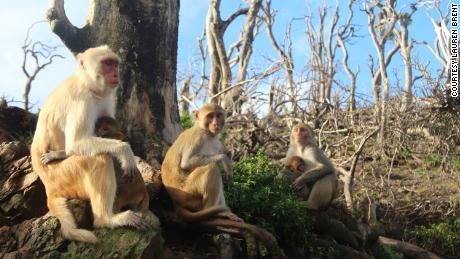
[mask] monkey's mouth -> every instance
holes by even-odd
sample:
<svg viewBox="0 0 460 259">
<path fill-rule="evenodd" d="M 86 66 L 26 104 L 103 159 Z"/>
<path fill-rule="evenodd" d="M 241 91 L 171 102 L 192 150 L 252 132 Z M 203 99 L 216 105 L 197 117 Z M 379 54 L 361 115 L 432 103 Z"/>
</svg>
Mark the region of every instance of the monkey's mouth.
<svg viewBox="0 0 460 259">
<path fill-rule="evenodd" d="M 118 87 L 119 81 L 118 79 L 113 79 L 109 81 L 108 84 L 113 88 L 115 88 L 117 85 Z"/>
<path fill-rule="evenodd" d="M 216 127 L 212 128 L 211 126 L 210 131 L 211 133 L 215 135 L 216 134 L 218 134 L 221 130 L 221 128 L 220 127 Z"/>
</svg>

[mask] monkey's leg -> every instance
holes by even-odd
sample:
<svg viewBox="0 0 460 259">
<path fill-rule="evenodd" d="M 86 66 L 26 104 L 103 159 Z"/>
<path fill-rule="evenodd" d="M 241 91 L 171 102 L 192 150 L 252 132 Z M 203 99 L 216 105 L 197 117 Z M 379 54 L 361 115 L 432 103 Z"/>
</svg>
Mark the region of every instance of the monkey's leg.
<svg viewBox="0 0 460 259">
<path fill-rule="evenodd" d="M 77 228 L 74 218 L 66 203 L 67 198 L 75 198 L 86 199 L 87 197 L 83 185 L 85 175 L 88 171 L 88 164 L 79 156 L 72 156 L 61 162 L 44 166 L 40 163 L 38 166 L 40 178 L 41 178 L 45 186 L 47 195 L 47 204 L 51 213 L 59 219 L 63 236 L 67 239 L 75 240 L 85 242 L 95 243 L 99 241 L 92 232 L 84 229 Z"/>
<path fill-rule="evenodd" d="M 82 242 L 97 243 L 98 241 L 97 237 L 91 231 L 77 228 L 74 218 L 71 212 L 68 208 L 66 202 L 67 198 L 57 197 L 48 197 L 48 202 L 47 200 L 48 207 L 52 214 L 59 219 L 61 226 L 61 231 L 64 237 L 68 239 L 80 241 Z"/>
<path fill-rule="evenodd" d="M 226 206 L 225 197 L 224 198 L 222 178 L 221 173 L 221 168 L 214 163 L 206 166 L 196 168 L 190 175 L 187 182 L 192 181 L 195 183 L 195 187 L 197 192 L 202 193 L 202 199 L 203 209 L 209 208 L 215 206 Z M 228 211 L 220 212 L 216 216 L 229 219 L 235 221 L 242 221 L 242 219 L 228 209 Z"/>
<path fill-rule="evenodd" d="M 115 214 L 113 214 L 113 208 L 116 190 L 116 178 L 112 158 L 107 155 L 99 155 L 92 159 L 94 162 L 94 166 L 87 176 L 88 176 L 85 180 L 87 181 L 85 186 L 90 200 L 94 217 L 94 224 L 98 227 L 132 226 L 138 229 L 144 229 L 149 227 L 147 222 L 139 216 L 130 210 Z"/>
<path fill-rule="evenodd" d="M 225 199 L 223 195 L 223 190 L 222 179 L 220 173 L 220 168 L 215 164 L 209 164 L 205 166 L 198 167 L 192 172 L 190 174 L 187 179 L 184 190 L 185 192 L 193 194 L 197 193 L 202 195 L 202 210 L 213 206 L 220 205 L 225 205 Z"/>
<path fill-rule="evenodd" d="M 318 181 L 314 184 L 309 197 L 308 196 L 307 204 L 307 208 L 315 210 L 327 208 L 332 200 L 332 198 L 334 191 L 333 186 L 334 186 L 332 181 L 331 183 L 331 179 L 330 176 L 327 176 Z"/>
</svg>

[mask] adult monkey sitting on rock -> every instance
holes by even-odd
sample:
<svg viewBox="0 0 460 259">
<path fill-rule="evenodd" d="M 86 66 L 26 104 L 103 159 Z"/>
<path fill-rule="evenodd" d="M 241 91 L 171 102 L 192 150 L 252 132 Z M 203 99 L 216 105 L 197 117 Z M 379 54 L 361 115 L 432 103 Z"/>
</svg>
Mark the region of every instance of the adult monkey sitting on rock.
<svg viewBox="0 0 460 259">
<path fill-rule="evenodd" d="M 66 204 L 66 200 L 70 198 L 90 200 L 96 227 L 107 227 L 130 226 L 140 229 L 149 228 L 148 223 L 141 217 L 130 210 L 114 214 L 113 210 L 116 188 L 116 180 L 112 156 L 120 161 L 123 173 L 130 178 L 136 173 L 137 169 L 134 155 L 128 143 L 119 140 L 102 138 L 94 136 L 94 130 L 97 119 L 103 116 L 115 117 L 113 94 L 119 82 L 119 70 L 120 58 L 107 46 L 102 46 L 95 48 L 91 48 L 77 55 L 77 71 L 52 92 L 46 101 L 40 113 L 31 149 L 32 163 L 34 171 L 38 174 L 46 189 L 48 207 L 52 214 L 59 219 L 63 236 L 68 239 L 94 243 L 99 242 L 93 232 L 77 227 L 73 216 Z M 42 155 L 50 151 L 63 150 L 69 158 L 49 164 L 42 163 Z"/>
<path fill-rule="evenodd" d="M 337 188 L 338 180 L 336 175 L 336 171 L 332 163 L 317 146 L 313 130 L 307 125 L 300 123 L 293 127 L 291 132 L 289 148 L 286 155 L 285 162 L 288 169 L 294 170 L 292 173 L 300 175 L 293 180 L 293 187 L 296 192 L 306 195 L 306 205 L 308 209 L 318 210 L 327 208 L 337 193 Z M 299 168 L 305 171 L 297 172 Z"/>
<path fill-rule="evenodd" d="M 227 182 L 231 181 L 233 173 L 231 160 L 224 154 L 222 144 L 220 140 L 220 135 L 225 123 L 225 112 L 221 107 L 215 104 L 207 104 L 193 112 L 194 126 L 181 133 L 167 152 L 162 165 L 161 173 L 164 186 L 172 200 L 177 215 L 186 222 L 194 222 L 208 229 L 228 233 L 242 237 L 248 232 L 261 241 L 270 251 L 275 258 L 281 258 L 285 255 L 279 248 L 275 238 L 267 231 L 250 224 L 245 223 L 227 207 L 224 196 L 220 164 L 226 173 Z"/>
</svg>

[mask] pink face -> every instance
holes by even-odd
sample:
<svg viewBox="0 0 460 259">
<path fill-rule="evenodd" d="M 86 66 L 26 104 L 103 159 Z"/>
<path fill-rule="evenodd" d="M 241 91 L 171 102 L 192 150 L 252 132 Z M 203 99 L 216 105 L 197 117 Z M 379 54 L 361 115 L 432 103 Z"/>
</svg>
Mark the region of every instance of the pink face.
<svg viewBox="0 0 460 259">
<path fill-rule="evenodd" d="M 309 137 L 309 132 L 308 128 L 301 126 L 297 126 L 293 128 L 291 133 L 293 138 L 296 143 L 305 143 Z"/>
<path fill-rule="evenodd" d="M 217 135 L 222 130 L 224 123 L 224 117 L 222 113 L 218 112 L 210 112 L 208 113 L 207 113 L 205 118 L 204 118 L 206 123 L 205 126 L 212 135 Z"/>
<path fill-rule="evenodd" d="M 104 77 L 106 85 L 109 85 L 113 87 L 117 86 L 119 82 L 119 73 L 118 68 L 119 64 L 118 60 L 111 58 L 106 58 L 108 59 L 103 59 L 101 62 L 101 72 Z"/>
</svg>

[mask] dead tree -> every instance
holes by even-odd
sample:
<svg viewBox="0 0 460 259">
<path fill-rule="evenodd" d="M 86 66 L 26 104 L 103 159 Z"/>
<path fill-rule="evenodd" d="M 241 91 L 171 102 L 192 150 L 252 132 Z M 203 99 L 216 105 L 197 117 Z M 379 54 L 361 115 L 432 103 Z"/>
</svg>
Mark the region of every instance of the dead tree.
<svg viewBox="0 0 460 259">
<path fill-rule="evenodd" d="M 280 46 L 273 33 L 273 26 L 275 17 L 275 13 L 271 10 L 271 0 L 267 0 L 265 5 L 263 9 L 264 13 L 264 20 L 266 27 L 267 34 L 275 51 L 276 51 L 280 58 L 283 64 L 286 76 L 287 85 L 289 100 L 291 104 L 292 113 L 296 114 L 298 109 L 297 103 L 296 88 L 293 76 L 294 68 L 294 64 L 292 56 L 292 49 L 290 37 L 290 25 L 288 28 L 287 38 L 288 44 L 287 49 L 283 50 Z"/>
<path fill-rule="evenodd" d="M 394 27 L 396 22 L 394 9 L 395 1 L 391 1 L 383 6 L 377 0 L 371 5 L 366 4 L 364 10 L 368 16 L 368 28 L 377 53 L 378 64 L 376 69 L 374 72 L 373 63 L 373 57 L 370 55 L 370 62 L 373 88 L 376 101 L 376 117 L 380 125 L 379 141 L 382 145 L 384 139 L 387 122 L 387 102 L 389 98 L 389 80 L 387 72 L 387 68 L 393 56 L 400 47 L 397 43 L 394 48 L 387 53 L 385 49 L 388 41 L 392 35 Z M 379 21 L 376 20 L 375 9 L 379 12 Z M 383 101 L 381 93 L 383 89 Z"/>
<path fill-rule="evenodd" d="M 235 113 L 240 113 L 244 101 L 241 97 L 243 92 L 247 75 L 248 65 L 253 52 L 252 47 L 254 39 L 257 33 L 256 26 L 257 19 L 257 15 L 262 4 L 262 0 L 250 0 L 250 6 L 247 12 L 243 30 L 241 33 L 241 37 L 238 41 L 239 51 L 237 58 L 239 65 L 236 81 L 236 86 L 229 91 L 225 93 L 222 101 L 222 106 L 228 110 L 232 106 Z M 227 56 L 231 57 L 231 53 Z"/>
<path fill-rule="evenodd" d="M 81 28 L 77 28 L 69 21 L 64 9 L 64 0 L 52 0 L 47 16 L 52 31 L 57 34 L 73 54 L 79 53 L 90 47 L 106 44 L 119 54 L 123 62 L 120 68 L 120 86 L 117 92 L 117 118 L 125 131 L 135 153 L 150 162 L 162 157 L 162 150 L 167 146 L 159 143 L 172 143 L 178 135 L 180 130 L 176 83 L 177 49 L 179 13 L 179 0 L 133 1 L 122 0 L 118 1 L 91 0 L 89 14 L 86 24 Z"/>
<path fill-rule="evenodd" d="M 395 17 L 399 30 L 395 26 L 395 29 L 393 30 L 395 42 L 400 46 L 400 52 L 403 59 L 405 70 L 405 76 L 401 111 L 404 113 L 411 107 L 413 100 L 412 88 L 414 80 L 413 76 L 412 61 L 412 52 L 414 41 L 409 39 L 409 34 L 408 27 L 412 16 L 417 9 L 414 3 L 413 5 L 412 3 L 410 12 L 405 12 L 395 13 Z"/>
<path fill-rule="evenodd" d="M 352 157 L 352 161 L 351 165 L 350 170 L 346 170 L 341 167 L 336 168 L 341 175 L 341 179 L 344 183 L 344 193 L 347 207 L 350 211 L 354 211 L 354 205 L 352 192 L 353 188 L 356 168 L 358 162 L 361 154 L 365 146 L 366 142 L 376 134 L 378 133 L 379 129 L 377 128 L 372 131 L 365 136 L 363 136 L 361 141 L 355 152 Z"/>
<path fill-rule="evenodd" d="M 29 96 L 31 89 L 33 80 L 35 79 L 39 72 L 43 70 L 47 66 L 53 63 L 55 58 L 64 58 L 63 56 L 58 54 L 54 54 L 59 46 L 52 46 L 45 44 L 40 41 L 33 41 L 30 37 L 30 33 L 35 24 L 46 22 L 47 21 L 39 21 L 33 23 L 28 29 L 22 48 L 24 56 L 22 66 L 22 70 L 26 77 L 26 81 L 23 94 L 24 108 L 27 112 L 29 109 Z M 29 63 L 27 58 L 32 58 L 34 63 L 33 70 L 29 71 L 27 67 Z"/>
<path fill-rule="evenodd" d="M 236 11 L 225 20 L 221 20 L 220 9 L 221 0 L 211 0 L 206 19 L 206 26 L 207 48 L 210 58 L 211 65 L 208 85 L 210 100 L 211 102 L 220 103 L 227 108 L 232 104 L 233 100 L 238 98 L 239 90 L 228 94 L 229 98 L 223 98 L 226 94 L 232 90 L 232 73 L 228 55 L 227 54 L 223 38 L 225 32 L 228 27 L 235 19 L 241 15 L 249 14 L 244 28 L 248 30 L 243 32 L 243 38 L 237 41 L 246 44 L 240 53 L 244 56 L 243 61 L 243 67 L 247 69 L 247 63 L 253 50 L 248 45 L 252 44 L 253 38 L 254 20 L 261 2 L 260 0 L 252 0 L 250 4 L 250 8 L 241 8 Z M 246 72 L 240 72 L 242 76 L 246 76 Z"/>
<path fill-rule="evenodd" d="M 180 92 L 180 110 L 181 114 L 184 113 L 189 113 L 189 102 L 191 101 L 190 98 L 190 89 L 192 82 L 193 77 L 190 74 L 183 82 Z"/>
<path fill-rule="evenodd" d="M 348 103 L 348 110 L 350 115 L 350 119 L 351 125 L 354 125 L 354 114 L 356 107 L 356 103 L 355 99 L 356 95 L 355 90 L 356 92 L 356 79 L 360 70 L 359 65 L 356 72 L 352 71 L 348 63 L 349 53 L 348 55 L 347 45 L 345 44 L 346 40 L 354 36 L 354 28 L 351 24 L 353 17 L 353 11 L 352 7 L 356 0 L 350 0 L 348 4 L 349 15 L 347 20 L 343 26 L 339 30 L 337 37 L 338 42 L 339 46 L 342 50 L 343 54 L 343 58 L 342 62 L 344 69 L 346 73 L 350 79 L 350 89 Z"/>
</svg>

